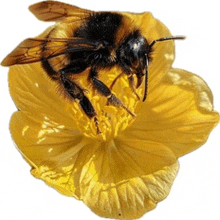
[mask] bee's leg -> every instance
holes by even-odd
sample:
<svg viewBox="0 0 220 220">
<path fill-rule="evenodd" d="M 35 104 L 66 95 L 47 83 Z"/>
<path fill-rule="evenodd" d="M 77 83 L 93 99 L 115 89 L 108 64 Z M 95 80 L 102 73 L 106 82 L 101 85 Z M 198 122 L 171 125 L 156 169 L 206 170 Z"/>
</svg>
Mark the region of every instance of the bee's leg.
<svg viewBox="0 0 220 220">
<path fill-rule="evenodd" d="M 128 74 L 128 79 L 129 85 L 132 91 L 136 96 L 138 101 L 140 100 L 140 96 L 137 94 L 134 84 L 134 79 L 132 74 L 130 74 L 129 76 Z M 123 71 L 122 73 L 117 76 L 113 81 L 109 88 L 110 88 L 111 91 L 112 89 L 115 84 L 117 80 L 125 74 Z"/>
<path fill-rule="evenodd" d="M 67 79 L 65 74 L 61 74 L 61 78 L 60 78 L 63 84 L 65 89 L 70 96 L 71 98 L 80 100 L 79 101 L 79 104 L 81 108 L 87 116 L 88 118 L 93 119 L 96 127 L 97 133 L 98 134 L 102 133 L 101 132 L 98 125 L 98 120 L 96 116 L 97 115 L 94 108 L 91 103 L 89 99 L 84 95 L 84 93 L 83 89 L 74 82 Z"/>
<path fill-rule="evenodd" d="M 128 79 L 129 85 L 132 91 L 136 96 L 138 101 L 140 100 L 140 97 L 136 91 L 136 89 L 134 85 L 134 78 L 132 74 L 128 76 Z"/>
<path fill-rule="evenodd" d="M 137 94 L 136 89 L 137 88 L 140 86 L 140 84 L 138 84 L 139 83 L 143 82 L 139 80 L 141 79 L 138 78 L 138 76 L 141 74 L 137 75 L 137 79 L 138 81 L 137 83 L 138 87 L 137 85 L 136 88 L 135 88 L 133 75 L 130 70 L 130 68 L 126 63 L 122 61 L 123 67 L 123 72 L 116 77 L 112 83 L 110 87 L 112 90 L 112 88 L 118 79 L 124 74 L 126 74 L 128 79 L 129 85 L 129 86 L 134 94 L 136 95 L 138 101 L 140 100 L 140 96 Z"/>
<path fill-rule="evenodd" d="M 113 81 L 109 88 L 110 88 L 111 91 L 113 87 L 118 79 L 124 75 L 123 71 L 122 73 L 119 74 Z"/>
<path fill-rule="evenodd" d="M 133 113 L 123 105 L 122 101 L 119 100 L 111 91 L 106 85 L 97 78 L 97 74 L 98 75 L 96 70 L 92 68 L 91 70 L 88 78 L 91 82 L 94 88 L 102 95 L 106 97 L 107 97 L 108 101 L 107 104 L 112 105 L 116 107 L 121 107 L 127 111 L 132 117 L 135 117 L 135 114 Z"/>
<path fill-rule="evenodd" d="M 132 74 L 129 75 L 127 74 L 128 75 L 128 79 L 129 85 L 132 91 L 136 96 L 138 101 L 140 100 L 140 96 L 137 94 L 134 84 L 134 79 Z M 113 81 L 110 87 L 109 86 L 110 90 L 112 90 L 112 89 L 115 84 L 117 80 L 125 74 L 123 71 L 122 73 L 117 76 Z"/>
<path fill-rule="evenodd" d="M 59 72 L 62 76 L 63 73 L 63 75 L 72 74 L 79 74 L 81 73 L 88 67 L 86 63 L 82 61 L 77 61 L 77 62 L 69 64 L 69 65 L 59 71 Z"/>
</svg>

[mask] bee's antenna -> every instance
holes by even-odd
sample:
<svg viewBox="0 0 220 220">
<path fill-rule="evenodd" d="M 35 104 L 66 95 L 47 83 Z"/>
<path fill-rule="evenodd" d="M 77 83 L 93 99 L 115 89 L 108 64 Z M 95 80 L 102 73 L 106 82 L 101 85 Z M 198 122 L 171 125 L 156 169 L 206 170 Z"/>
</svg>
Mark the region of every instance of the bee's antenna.
<svg viewBox="0 0 220 220">
<path fill-rule="evenodd" d="M 156 42 L 159 42 L 171 40 L 181 40 L 185 39 L 185 36 L 172 36 L 170 37 L 165 37 L 154 40 L 153 40 L 149 46 L 149 51 L 150 51 L 152 47 L 153 47 Z M 148 68 L 146 69 L 145 78 L 145 85 L 144 96 L 142 100 L 144 102 L 146 100 L 148 91 Z"/>
<path fill-rule="evenodd" d="M 148 92 L 148 69 L 147 67 L 145 74 L 145 83 L 144 96 L 142 100 L 144 102 L 146 100 Z"/>
<path fill-rule="evenodd" d="M 154 40 L 149 46 L 151 49 L 155 43 L 158 42 L 166 41 L 171 40 L 183 40 L 187 37 L 183 36 L 173 36 L 169 37 L 165 37 Z"/>
</svg>

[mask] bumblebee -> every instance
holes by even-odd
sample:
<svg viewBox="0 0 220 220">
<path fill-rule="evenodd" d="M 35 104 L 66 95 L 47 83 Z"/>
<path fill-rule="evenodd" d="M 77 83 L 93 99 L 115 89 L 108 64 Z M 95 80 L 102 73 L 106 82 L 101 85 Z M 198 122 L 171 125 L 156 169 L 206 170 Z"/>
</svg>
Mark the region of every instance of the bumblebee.
<svg viewBox="0 0 220 220">
<path fill-rule="evenodd" d="M 41 62 L 42 67 L 51 79 L 61 84 L 68 97 L 73 100 L 78 100 L 79 105 L 88 118 L 93 119 L 98 133 L 100 133 L 96 111 L 85 93 L 85 89 L 74 80 L 71 76 L 76 76 L 86 71 L 88 72 L 87 80 L 99 94 L 107 98 L 107 104 L 112 106 L 124 108 L 133 118 L 135 114 L 125 107 L 122 102 L 112 91 L 113 86 L 122 75 L 126 75 L 130 87 L 132 91 L 136 96 L 138 101 L 141 99 L 136 90 L 144 82 L 144 91 L 142 101 L 146 101 L 148 90 L 148 67 L 152 59 L 152 54 L 155 43 L 169 40 L 184 39 L 182 36 L 175 36 L 159 38 L 149 42 L 142 34 L 138 27 L 132 26 L 132 24 L 124 14 L 117 12 L 96 12 L 80 8 L 64 3 L 53 1 L 44 1 L 30 6 L 29 9 L 39 20 L 46 21 L 56 21 L 61 25 L 56 25 L 47 33 L 46 37 L 28 38 L 18 45 L 2 62 L 2 66 L 7 66 L 37 62 Z M 109 87 L 99 79 L 99 71 L 103 69 L 110 69 L 115 66 L 119 67 L 123 71 L 113 81 Z"/>
</svg>

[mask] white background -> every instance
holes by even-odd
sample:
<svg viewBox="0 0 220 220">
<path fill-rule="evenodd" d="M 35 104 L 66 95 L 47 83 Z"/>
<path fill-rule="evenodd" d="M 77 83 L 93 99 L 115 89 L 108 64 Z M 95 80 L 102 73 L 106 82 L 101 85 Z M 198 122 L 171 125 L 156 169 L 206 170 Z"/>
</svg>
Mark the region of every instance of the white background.
<svg viewBox="0 0 220 220">
<path fill-rule="evenodd" d="M 188 38 L 184 41 L 176 41 L 176 60 L 173 66 L 185 69 L 198 74 L 204 78 L 213 91 L 215 109 L 220 111 L 220 48 L 219 29 L 220 25 L 219 4 L 218 0 L 201 1 L 195 0 L 186 0 L 182 1 L 172 0 L 136 0 L 132 1 L 118 0 L 101 1 L 99 0 L 66 0 L 65 2 L 93 10 L 133 11 L 134 12 L 151 11 L 155 17 L 160 19 L 171 31 L 173 35 L 184 35 Z M 47 186 L 43 182 L 32 177 L 29 171 L 30 167 L 23 159 L 13 145 L 8 128 L 9 119 L 11 115 L 16 109 L 9 95 L 8 89 L 7 76 L 8 68 L 0 67 L 1 74 L 0 83 L 0 109 L 1 107 L 0 123 L 0 219 L 5 220 L 50 220 L 67 219 L 72 220 L 85 219 L 96 220 L 101 219 L 90 211 L 83 203 L 73 198 L 63 196 Z M 215 220 L 219 219 L 220 197 L 220 149 L 219 145 L 220 127 L 219 125 L 211 134 L 206 144 L 198 150 L 180 159 L 181 168 L 172 188 L 170 195 L 163 202 L 159 203 L 156 209 L 146 214 L 142 219 L 153 220 L 181 220 L 210 219 Z M 24 39 L 28 37 L 34 37 L 43 31 L 49 24 L 38 21 L 27 9 L 29 5 L 37 2 L 33 0 L 25 0 L 19 1 L 15 0 L 5 1 L 0 2 L 0 61 Z"/>
</svg>

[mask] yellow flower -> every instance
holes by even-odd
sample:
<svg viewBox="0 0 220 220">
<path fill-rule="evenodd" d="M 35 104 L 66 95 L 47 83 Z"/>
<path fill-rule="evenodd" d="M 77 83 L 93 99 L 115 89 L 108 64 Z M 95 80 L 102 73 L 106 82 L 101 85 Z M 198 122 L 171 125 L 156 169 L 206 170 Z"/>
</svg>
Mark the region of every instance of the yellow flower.
<svg viewBox="0 0 220 220">
<path fill-rule="evenodd" d="M 111 218 L 138 218 L 148 211 L 154 208 L 156 204 L 167 196 L 178 170 L 178 157 L 195 150 L 205 142 L 210 132 L 219 121 L 219 114 L 213 110 L 211 91 L 203 80 L 197 76 L 183 70 L 175 69 L 171 67 L 174 57 L 174 45 L 172 41 L 155 44 L 155 51 L 149 70 L 150 74 L 149 83 L 149 93 L 146 102 L 137 102 L 136 97 L 129 87 L 126 77 L 120 78 L 112 90 L 123 102 L 125 106 L 136 114 L 135 120 L 123 109 L 106 106 L 106 98 L 102 97 L 88 87 L 84 76 L 80 77 L 80 82 L 88 89 L 87 96 L 92 102 L 97 112 L 101 134 L 97 135 L 94 123 L 85 116 L 79 108 L 78 104 L 64 98 L 62 94 L 58 91 L 57 84 L 49 79 L 41 67 L 40 63 L 10 67 L 9 81 L 11 94 L 19 111 L 13 114 L 10 124 L 11 134 L 18 149 L 32 167 L 32 174 L 36 177 L 41 179 L 61 193 L 82 200 L 98 215 Z M 124 14 L 130 16 L 143 31 L 149 41 L 171 35 L 165 26 L 149 13 L 139 14 Z M 100 71 L 100 79 L 109 86 L 120 71 L 116 67 L 109 70 Z M 137 92 L 143 94 L 143 86 Z"/>
</svg>

